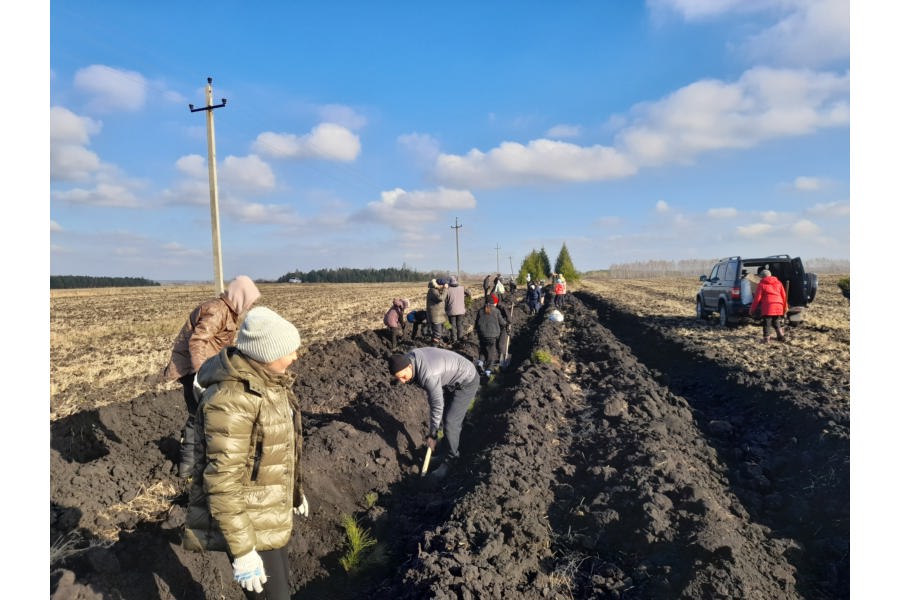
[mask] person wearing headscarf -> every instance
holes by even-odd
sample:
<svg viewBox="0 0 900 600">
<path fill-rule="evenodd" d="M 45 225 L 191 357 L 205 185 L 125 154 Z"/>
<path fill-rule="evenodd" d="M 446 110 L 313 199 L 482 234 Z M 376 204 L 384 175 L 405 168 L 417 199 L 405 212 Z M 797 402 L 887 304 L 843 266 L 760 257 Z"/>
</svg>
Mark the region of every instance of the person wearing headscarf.
<svg viewBox="0 0 900 600">
<path fill-rule="evenodd" d="M 197 375 L 197 383 L 203 389 L 196 422 L 199 443 L 195 447 L 195 456 L 182 545 L 189 551 L 224 551 L 232 564 L 234 580 L 241 586 L 246 597 L 288 600 L 291 595 L 290 565 L 287 545 L 292 535 L 294 514 L 309 517 L 309 504 L 303 492 L 300 465 L 302 446 L 302 429 L 300 407 L 292 388 L 295 375 L 288 370 L 298 357 L 301 336 L 294 325 L 267 307 L 258 307 L 248 311 L 233 346 L 225 348 L 204 363 Z"/>
<path fill-rule="evenodd" d="M 398 340 L 403 337 L 403 331 L 406 325 L 406 321 L 404 317 L 404 310 L 408 308 L 409 304 L 408 300 L 399 298 L 393 298 L 391 306 L 385 314 L 383 319 L 384 325 L 388 328 L 391 344 L 391 350 L 396 349 Z"/>
<path fill-rule="evenodd" d="M 253 281 L 247 275 L 238 275 L 217 298 L 203 302 L 192 311 L 175 339 L 170 360 L 164 370 L 164 377 L 168 380 L 178 380 L 181 385 L 188 416 L 182 432 L 181 453 L 178 473 L 180 477 L 188 477 L 192 469 L 193 447 L 195 443 L 194 418 L 198 403 L 194 390 L 194 378 L 203 363 L 223 348 L 232 344 L 237 333 L 239 320 L 260 297 L 261 293 Z"/>
</svg>

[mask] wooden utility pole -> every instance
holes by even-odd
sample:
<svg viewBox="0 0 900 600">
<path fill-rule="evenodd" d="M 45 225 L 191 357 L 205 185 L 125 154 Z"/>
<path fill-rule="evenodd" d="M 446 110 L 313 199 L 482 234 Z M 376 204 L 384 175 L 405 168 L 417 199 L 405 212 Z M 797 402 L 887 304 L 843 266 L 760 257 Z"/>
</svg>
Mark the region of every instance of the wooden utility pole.
<svg viewBox="0 0 900 600">
<path fill-rule="evenodd" d="M 499 242 L 495 249 L 497 252 L 497 274 L 500 274 L 499 259 L 499 251 L 501 248 L 499 244 Z"/>
<path fill-rule="evenodd" d="M 510 270 L 511 280 L 514 280 L 515 278 L 513 274 L 513 269 L 512 258 L 513 257 L 509 256 Z"/>
<path fill-rule="evenodd" d="M 212 236 L 212 243 L 214 270 L 214 282 L 217 294 L 224 292 L 224 284 L 222 268 L 217 187 L 215 148 L 215 139 L 213 109 L 226 106 L 226 99 L 222 99 L 221 104 L 213 105 L 212 96 L 212 78 L 208 76 L 206 91 L 206 106 L 195 109 L 193 104 L 188 104 L 191 112 L 205 111 L 206 112 L 210 201 Z"/>
<path fill-rule="evenodd" d="M 461 277 L 460 272 L 459 247 L 458 230 L 463 226 L 458 223 L 458 217 L 455 217 L 455 226 L 449 226 L 455 230 L 456 238 L 456 253 L 457 273 L 457 277 L 458 281 Z"/>
</svg>

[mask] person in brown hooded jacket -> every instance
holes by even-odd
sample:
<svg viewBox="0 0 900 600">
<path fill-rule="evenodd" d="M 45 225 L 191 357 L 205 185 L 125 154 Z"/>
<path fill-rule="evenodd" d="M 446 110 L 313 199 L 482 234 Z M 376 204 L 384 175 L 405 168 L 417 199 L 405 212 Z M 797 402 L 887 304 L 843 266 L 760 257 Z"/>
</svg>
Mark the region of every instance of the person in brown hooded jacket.
<svg viewBox="0 0 900 600">
<path fill-rule="evenodd" d="M 238 275 L 219 297 L 203 302 L 192 311 L 175 339 L 170 360 L 164 371 L 164 377 L 168 380 L 178 380 L 182 386 L 184 399 L 188 415 L 182 434 L 181 457 L 178 471 L 180 477 L 189 477 L 193 464 L 193 447 L 195 442 L 194 417 L 198 404 L 193 387 L 195 375 L 206 360 L 234 342 L 238 329 L 238 321 L 253 305 L 259 298 L 261 294 L 254 282 L 246 275 Z"/>
</svg>

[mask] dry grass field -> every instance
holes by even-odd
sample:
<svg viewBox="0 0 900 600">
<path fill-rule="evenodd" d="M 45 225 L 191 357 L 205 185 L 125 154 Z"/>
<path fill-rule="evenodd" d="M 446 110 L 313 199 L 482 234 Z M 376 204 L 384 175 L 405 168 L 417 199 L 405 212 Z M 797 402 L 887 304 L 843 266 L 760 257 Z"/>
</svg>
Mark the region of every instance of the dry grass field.
<svg viewBox="0 0 900 600">
<path fill-rule="evenodd" d="M 172 342 L 190 311 L 201 302 L 215 296 L 211 286 L 166 286 L 142 288 L 108 288 L 92 290 L 52 290 L 50 304 L 50 420 L 100 405 L 87 406 L 85 398 L 103 398 L 103 404 L 127 401 L 146 391 L 166 389 L 175 385 L 161 380 L 160 373 L 168 360 Z M 262 296 L 258 304 L 270 307 L 298 325 L 305 345 L 382 327 L 382 317 L 394 297 L 409 298 L 412 309 L 424 308 L 426 283 L 416 284 L 260 284 Z M 746 345 L 760 333 L 756 327 L 731 328 L 713 333 L 689 320 L 694 314 L 693 297 L 699 285 L 695 278 L 662 279 L 604 279 L 582 282 L 574 288 L 594 292 L 664 329 L 667 336 L 681 336 L 687 345 Z M 819 281 L 819 293 L 808 313 L 802 336 L 795 336 L 792 350 L 849 373 L 849 302 L 842 297 L 836 284 L 841 275 L 822 275 Z M 481 294 L 480 282 L 462 282 L 477 296 Z"/>
</svg>

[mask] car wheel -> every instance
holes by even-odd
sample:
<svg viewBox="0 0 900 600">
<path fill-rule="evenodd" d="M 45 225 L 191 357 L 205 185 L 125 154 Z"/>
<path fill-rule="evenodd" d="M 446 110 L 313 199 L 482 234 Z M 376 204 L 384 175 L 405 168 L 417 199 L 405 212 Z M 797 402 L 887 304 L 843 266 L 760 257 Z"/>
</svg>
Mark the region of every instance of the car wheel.
<svg viewBox="0 0 900 600">
<path fill-rule="evenodd" d="M 728 324 L 728 312 L 726 303 L 720 301 L 719 306 L 719 323 L 721 327 L 726 327 Z"/>
<path fill-rule="evenodd" d="M 703 308 L 702 301 L 698 298 L 696 302 L 696 318 L 699 320 L 704 320 L 708 317 L 708 313 Z"/>
</svg>

